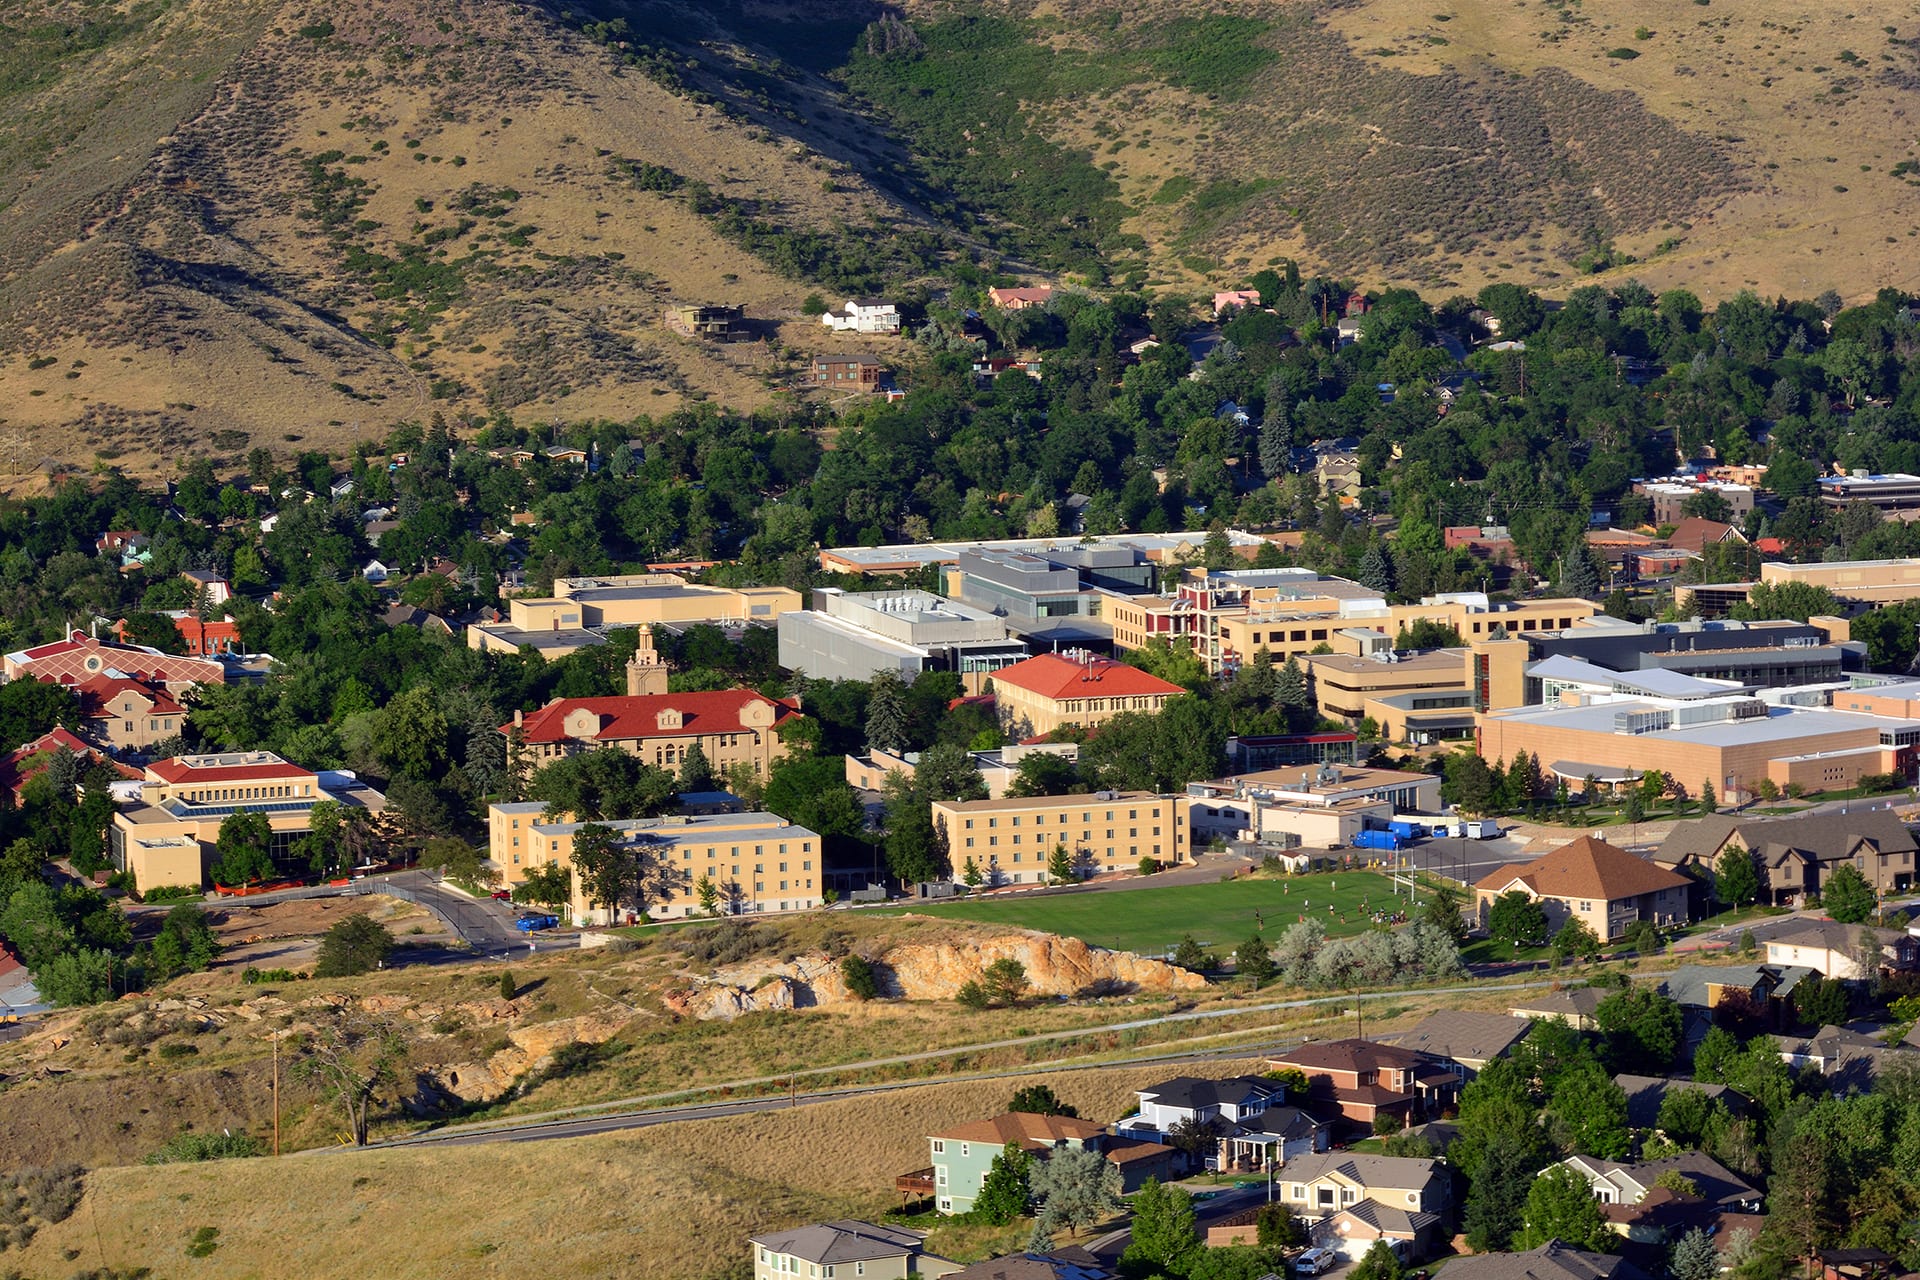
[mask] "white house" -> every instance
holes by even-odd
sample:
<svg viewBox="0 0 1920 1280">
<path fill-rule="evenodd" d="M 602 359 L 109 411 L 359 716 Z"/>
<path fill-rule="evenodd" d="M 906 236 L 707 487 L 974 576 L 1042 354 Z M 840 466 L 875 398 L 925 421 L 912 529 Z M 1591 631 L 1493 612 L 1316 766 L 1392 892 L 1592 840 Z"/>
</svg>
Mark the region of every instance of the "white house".
<svg viewBox="0 0 1920 1280">
<path fill-rule="evenodd" d="M 363 568 L 361 572 L 363 579 L 371 583 L 378 583 L 386 581 L 389 575 L 389 568 L 376 559 L 368 562 Z"/>
<path fill-rule="evenodd" d="M 1771 964 L 1808 966 L 1828 978 L 1860 980 L 1864 975 L 1861 963 L 1867 945 L 1878 945 L 1882 969 L 1910 970 L 1920 963 L 1920 941 L 1899 930 L 1825 922 L 1810 922 L 1804 928 L 1767 940 L 1767 961 Z"/>
<path fill-rule="evenodd" d="M 1128 1136 L 1149 1137 L 1157 1141 L 1184 1122 L 1217 1120 L 1233 1126 L 1262 1114 L 1270 1104 L 1285 1098 L 1285 1087 L 1278 1081 L 1244 1076 L 1218 1080 L 1177 1077 L 1137 1091 L 1138 1115 L 1123 1120 L 1115 1127 Z"/>
<path fill-rule="evenodd" d="M 902 325 L 896 305 L 879 298 L 847 299 L 839 309 L 822 314 L 822 324 L 836 331 L 870 334 L 886 334 L 897 333 Z"/>
</svg>

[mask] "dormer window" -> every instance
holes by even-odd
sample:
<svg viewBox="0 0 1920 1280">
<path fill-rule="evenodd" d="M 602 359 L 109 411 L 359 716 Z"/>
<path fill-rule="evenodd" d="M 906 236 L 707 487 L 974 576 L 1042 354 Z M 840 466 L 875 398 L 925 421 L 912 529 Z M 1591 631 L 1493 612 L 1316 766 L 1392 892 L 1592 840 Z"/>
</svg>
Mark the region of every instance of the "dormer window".
<svg viewBox="0 0 1920 1280">
<path fill-rule="evenodd" d="M 678 731 L 684 726 L 684 715 L 676 708 L 664 708 L 656 714 L 656 728 L 661 731 Z"/>
</svg>

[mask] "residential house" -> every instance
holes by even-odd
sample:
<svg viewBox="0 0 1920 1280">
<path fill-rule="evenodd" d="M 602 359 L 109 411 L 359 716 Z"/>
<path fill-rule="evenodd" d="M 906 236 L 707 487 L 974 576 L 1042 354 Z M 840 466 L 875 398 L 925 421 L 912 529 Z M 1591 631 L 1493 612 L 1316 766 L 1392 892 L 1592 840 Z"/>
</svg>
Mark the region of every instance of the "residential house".
<svg viewBox="0 0 1920 1280">
<path fill-rule="evenodd" d="M 1558 1163 L 1583 1177 L 1603 1206 L 1633 1207 L 1641 1205 L 1659 1192 L 1658 1181 L 1664 1174 L 1676 1174 L 1696 1188 L 1701 1217 L 1721 1212 L 1751 1213 L 1760 1211 L 1763 1193 L 1710 1157 L 1695 1150 L 1668 1157 L 1634 1164 L 1575 1154 Z M 1635 1239 L 1634 1228 L 1639 1225 L 1634 1215 L 1617 1214 L 1609 1218 L 1618 1233 Z"/>
<path fill-rule="evenodd" d="M 377 559 L 372 559 L 361 569 L 361 575 L 365 581 L 376 584 L 385 582 L 390 575 L 390 568 Z"/>
<path fill-rule="evenodd" d="M 1876 1037 L 1829 1024 L 1809 1036 L 1775 1035 L 1782 1059 L 1793 1068 L 1813 1067 L 1825 1077 L 1830 1091 L 1837 1095 L 1871 1091 L 1883 1067 L 1892 1062 L 1920 1060 L 1920 1053 L 1905 1043 L 1889 1046 Z"/>
<path fill-rule="evenodd" d="M 1770 905 L 1787 905 L 1806 894 L 1820 892 L 1832 871 L 1843 863 L 1852 864 L 1881 895 L 1904 892 L 1915 886 L 1917 845 L 1913 832 L 1891 810 L 1875 809 L 1839 813 L 1821 812 L 1782 818 L 1747 818 L 1717 814 L 1677 826 L 1653 855 L 1655 861 L 1679 871 L 1691 867 L 1712 869 L 1729 848 L 1743 848 L 1754 855 L 1762 878 L 1761 902 Z"/>
<path fill-rule="evenodd" d="M 356 483 L 351 476 L 342 476 L 331 481 L 329 488 L 329 497 L 333 500 L 340 500 L 349 496 L 355 491 Z"/>
<path fill-rule="evenodd" d="M 122 569 L 126 570 L 149 564 L 152 558 L 151 542 L 147 534 L 131 530 L 114 530 L 103 533 L 96 541 L 96 550 L 99 555 L 115 557 Z"/>
<path fill-rule="evenodd" d="M 445 618 L 416 606 L 397 603 L 388 608 L 382 616 L 383 623 L 390 628 L 411 627 L 423 633 L 451 637 L 454 628 Z"/>
<path fill-rule="evenodd" d="M 823 325 L 832 330 L 868 334 L 892 334 L 900 332 L 901 320 L 896 304 L 877 298 L 849 298 L 838 309 L 825 312 L 821 317 Z"/>
<path fill-rule="evenodd" d="M 1496 1013 L 1443 1009 L 1431 1013 L 1409 1030 L 1379 1037 L 1381 1042 L 1412 1050 L 1433 1059 L 1453 1064 L 1462 1069 L 1463 1078 L 1469 1079 L 1493 1060 L 1506 1056 L 1526 1034 L 1532 1024 L 1526 1018 Z"/>
<path fill-rule="evenodd" d="M 531 714 L 516 711 L 513 722 L 499 726 L 514 753 L 537 765 L 586 750 L 609 746 L 621 749 L 669 772 L 675 772 L 697 745 L 716 775 L 739 763 L 750 764 L 758 778 L 767 778 L 772 764 L 787 752 L 778 732 L 780 726 L 799 718 L 800 712 L 791 702 L 769 698 L 749 688 L 718 691 L 556 699 Z"/>
<path fill-rule="evenodd" d="M 1213 296 L 1213 314 L 1218 319 L 1229 310 L 1256 308 L 1261 304 L 1259 291 L 1251 289 L 1218 291 Z"/>
<path fill-rule="evenodd" d="M 992 305 L 1006 311 L 1018 311 L 1047 305 L 1054 293 L 1054 287 L 1049 284 L 1012 288 L 990 287 L 988 291 L 989 300 Z"/>
<path fill-rule="evenodd" d="M 1725 523 L 1704 518 L 1691 516 L 1680 519 L 1673 527 L 1666 540 L 1670 548 L 1698 555 L 1704 552 L 1707 547 L 1730 542 L 1744 543 L 1746 539 L 1736 527 Z"/>
<path fill-rule="evenodd" d="M 1821 1267 L 1821 1280 L 1892 1280 L 1904 1274 L 1909 1274 L 1898 1258 L 1878 1248 L 1864 1247 L 1847 1249 L 1825 1249 L 1817 1251 L 1815 1256 Z"/>
<path fill-rule="evenodd" d="M 854 1280 L 903 1280 L 915 1276 L 938 1277 L 958 1271 L 959 1264 L 924 1251 L 925 1232 L 855 1220 L 841 1220 L 752 1236 L 754 1280 Z"/>
<path fill-rule="evenodd" d="M 1764 1028 L 1788 1026 L 1792 1019 L 1790 996 L 1799 983 L 1816 974 L 1810 967 L 1763 964 L 1741 964 L 1733 965 L 1685 965 L 1663 977 L 1658 988 L 1690 1014 L 1712 1015 L 1715 1021 L 1746 1019 Z M 1696 1019 L 1688 1033 L 1690 1041 L 1695 1034 L 1704 1035 L 1707 1024 Z"/>
<path fill-rule="evenodd" d="M 179 576 L 186 581 L 197 596 L 204 595 L 206 604 L 215 607 L 225 604 L 232 598 L 231 584 L 220 574 L 212 570 L 191 569 L 181 571 Z"/>
<path fill-rule="evenodd" d="M 727 342 L 750 336 L 745 328 L 744 308 L 737 306 L 711 304 L 705 305 L 673 305 L 663 312 L 663 322 L 668 329 L 682 336 L 721 342 Z"/>
<path fill-rule="evenodd" d="M 1409 1124 L 1434 1115 L 1458 1093 L 1460 1072 L 1412 1050 L 1363 1039 L 1349 1038 L 1331 1041 L 1309 1042 L 1266 1061 L 1267 1070 L 1298 1069 L 1309 1079 L 1309 1107 L 1329 1119 L 1343 1119 L 1370 1127 L 1378 1116 L 1394 1116 Z"/>
<path fill-rule="evenodd" d="M 1649 1273 L 1620 1256 L 1581 1250 L 1557 1240 L 1524 1252 L 1479 1254 L 1453 1260 L 1446 1269 L 1448 1280 L 1650 1280 Z"/>
<path fill-rule="evenodd" d="M 1092 727 L 1126 711 L 1160 712 L 1167 700 L 1186 691 L 1180 686 L 1133 666 L 1085 653 L 1071 652 L 1064 654 L 1043 654 L 1003 668 L 993 674 L 992 686 L 1003 731 L 1015 739 L 1045 736 L 1066 725 Z"/>
<path fill-rule="evenodd" d="M 1148 1177 L 1169 1178 L 1173 1171 L 1173 1149 L 1160 1144 L 1109 1135 L 1105 1126 L 1071 1117 L 1010 1111 L 989 1119 L 971 1122 L 929 1137 L 937 1211 L 945 1215 L 969 1212 L 996 1157 L 1011 1144 L 1042 1160 L 1057 1149 L 1080 1148 L 1101 1152 L 1121 1171 L 1124 1191 L 1132 1192 Z"/>
<path fill-rule="evenodd" d="M 840 390 L 871 392 L 879 389 L 889 376 L 889 371 L 877 357 L 865 354 L 853 355 L 823 354 L 813 358 L 811 380 L 814 385 Z"/>
<path fill-rule="evenodd" d="M 1862 924 L 1848 925 L 1830 921 L 1808 921 L 1787 933 L 1767 938 L 1765 946 L 1769 964 L 1805 966 L 1826 977 L 1860 981 L 1871 976 L 1865 968 L 1871 953 L 1880 972 L 1910 972 L 1920 967 L 1920 941 L 1903 930 L 1879 928 Z"/>
<path fill-rule="evenodd" d="M 1651 1129 L 1656 1127 L 1659 1113 L 1668 1096 L 1677 1092 L 1690 1092 L 1702 1094 L 1711 1102 L 1721 1103 L 1733 1114 L 1745 1114 L 1748 1105 L 1745 1097 L 1722 1084 L 1684 1079 L 1635 1075 L 1622 1073 L 1615 1076 L 1612 1081 L 1627 1095 L 1627 1124 L 1633 1129 Z"/>
<path fill-rule="evenodd" d="M 1181 1125 L 1209 1124 L 1218 1138 L 1216 1154 L 1209 1158 L 1213 1166 L 1225 1170 L 1256 1171 L 1284 1165 L 1289 1159 L 1329 1148 L 1329 1125 L 1286 1102 L 1286 1087 L 1273 1079 L 1244 1076 L 1213 1080 L 1181 1076 L 1137 1091 L 1138 1112 L 1115 1125 L 1118 1135 L 1164 1141 Z"/>
<path fill-rule="evenodd" d="M 1449 1173 L 1438 1160 L 1356 1154 L 1336 1151 L 1299 1158 L 1286 1167 L 1275 1187 L 1275 1199 L 1286 1204 L 1299 1219 L 1312 1224 L 1313 1242 L 1357 1258 L 1375 1238 L 1408 1238 L 1408 1257 L 1419 1257 L 1438 1244 L 1451 1206 Z"/>
<path fill-rule="evenodd" d="M 1112 1280 L 1117 1273 L 1093 1253 L 1078 1246 L 1067 1246 L 1044 1253 L 1028 1252 L 984 1260 L 950 1273 L 950 1280 Z"/>
<path fill-rule="evenodd" d="M 1603 942 L 1622 937 L 1632 925 L 1644 920 L 1660 925 L 1683 924 L 1687 918 L 1687 895 L 1691 880 L 1592 836 L 1583 836 L 1536 861 L 1503 867 L 1476 882 L 1476 907 L 1483 925 L 1495 900 L 1506 892 L 1520 892 L 1543 905 L 1551 933 L 1572 917 L 1584 921 Z"/>
<path fill-rule="evenodd" d="M 1595 1012 L 1601 1002 L 1614 992 L 1609 990 L 1584 986 L 1555 991 L 1548 991 L 1519 998 L 1522 1002 L 1508 1010 L 1514 1018 L 1558 1019 L 1573 1029 L 1583 1031 L 1596 1029 Z"/>
<path fill-rule="evenodd" d="M 131 678 L 100 675 L 74 686 L 85 722 L 85 732 L 90 739 L 115 752 L 139 752 L 156 743 L 181 735 L 187 712 L 163 687 Z"/>
</svg>

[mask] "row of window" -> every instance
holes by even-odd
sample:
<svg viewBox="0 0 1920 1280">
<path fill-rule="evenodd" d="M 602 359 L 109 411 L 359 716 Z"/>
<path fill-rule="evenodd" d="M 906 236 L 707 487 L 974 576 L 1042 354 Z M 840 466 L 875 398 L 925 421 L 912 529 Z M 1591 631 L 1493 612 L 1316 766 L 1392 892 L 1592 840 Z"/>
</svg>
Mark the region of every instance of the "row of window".
<svg viewBox="0 0 1920 1280">
<path fill-rule="evenodd" d="M 214 803 L 262 799 L 288 798 L 295 796 L 308 796 L 312 794 L 312 784 L 302 783 L 296 790 L 292 784 L 269 786 L 226 788 L 202 788 L 179 794 L 177 798 L 197 803 Z"/>
<path fill-rule="evenodd" d="M 1068 838 L 1064 832 L 1058 837 L 1036 836 L 1036 845 L 1045 846 L 1054 840 L 1065 842 Z M 1077 843 L 1084 846 L 1093 843 L 1093 831 L 1083 831 L 1078 836 Z M 1109 827 L 1105 832 L 1105 842 L 1111 844 L 1115 838 L 1115 829 Z M 987 836 L 986 841 L 988 847 L 997 847 L 999 843 L 999 836 Z M 1127 828 L 1128 838 L 1139 838 L 1139 828 Z M 971 848 L 975 846 L 975 838 L 970 836 L 964 838 L 964 847 Z M 1157 839 L 1161 834 L 1161 827 L 1156 825 L 1151 828 L 1151 835 Z M 1011 837 L 1011 845 L 1018 847 L 1021 843 L 1021 836 L 1016 834 Z M 1014 856 L 1014 861 L 1020 861 L 1020 856 L 1017 852 Z"/>
<path fill-rule="evenodd" d="M 1032 815 L 1035 826 L 1046 825 L 1046 813 Z M 1093 821 L 1091 813 L 1082 811 L 1079 821 L 1083 824 L 1088 824 Z M 998 817 L 988 817 L 985 824 L 989 829 L 998 826 Z M 1149 812 L 1150 818 L 1158 818 L 1162 815 L 1159 806 L 1154 806 Z M 1010 826 L 1018 828 L 1021 824 L 1021 816 L 1015 815 L 1010 818 Z M 1072 815 L 1063 813 L 1058 816 L 1058 825 L 1065 825 Z M 1127 814 L 1128 820 L 1138 820 L 1138 809 L 1128 809 Z M 972 829 L 975 825 L 975 819 L 968 818 L 963 821 L 964 829 Z M 1110 822 L 1115 820 L 1115 810 L 1107 810 L 1105 814 L 1105 820 Z"/>
<path fill-rule="evenodd" d="M 774 1274 L 816 1277 L 822 1280 L 836 1280 L 841 1273 L 836 1270 L 837 1266 L 847 1268 L 843 1274 L 857 1277 L 866 1275 L 866 1262 L 858 1261 L 848 1264 L 823 1264 L 803 1261 L 790 1255 L 776 1254 L 763 1247 L 759 1251 L 761 1265 Z"/>
</svg>

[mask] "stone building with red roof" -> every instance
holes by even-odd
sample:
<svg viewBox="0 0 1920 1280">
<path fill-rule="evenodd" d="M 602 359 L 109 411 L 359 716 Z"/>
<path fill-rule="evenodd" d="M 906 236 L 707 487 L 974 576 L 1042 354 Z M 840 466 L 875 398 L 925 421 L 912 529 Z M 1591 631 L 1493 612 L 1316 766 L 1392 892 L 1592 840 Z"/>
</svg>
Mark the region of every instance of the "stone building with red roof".
<svg viewBox="0 0 1920 1280">
<path fill-rule="evenodd" d="M 991 680 L 1002 731 L 1015 740 L 1046 735 L 1064 725 L 1094 726 L 1124 711 L 1159 712 L 1169 698 L 1185 692 L 1181 687 L 1128 664 L 1086 654 L 1042 654 L 997 671 Z"/>
<path fill-rule="evenodd" d="M 115 751 L 142 751 L 156 743 L 180 735 L 188 712 L 164 687 L 133 678 L 101 674 L 72 686 L 80 702 L 87 736 L 95 742 Z"/>
<path fill-rule="evenodd" d="M 556 699 L 533 713 L 516 713 L 513 721 L 500 727 L 525 760 L 537 766 L 586 750 L 610 746 L 635 755 L 647 763 L 674 773 L 697 743 L 716 774 L 738 763 L 748 763 L 762 780 L 786 750 L 777 733 L 781 726 L 800 717 L 800 710 L 791 702 L 767 697 L 749 688 L 715 691 Z"/>
</svg>

